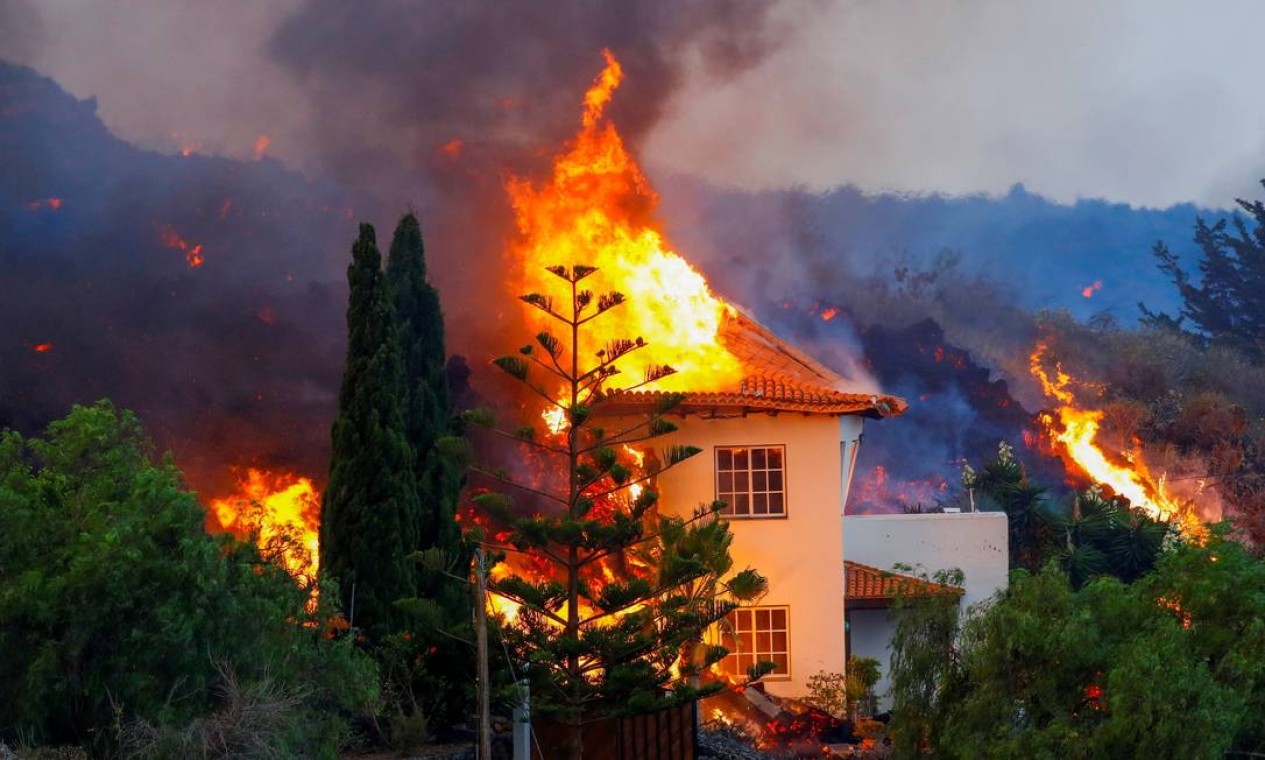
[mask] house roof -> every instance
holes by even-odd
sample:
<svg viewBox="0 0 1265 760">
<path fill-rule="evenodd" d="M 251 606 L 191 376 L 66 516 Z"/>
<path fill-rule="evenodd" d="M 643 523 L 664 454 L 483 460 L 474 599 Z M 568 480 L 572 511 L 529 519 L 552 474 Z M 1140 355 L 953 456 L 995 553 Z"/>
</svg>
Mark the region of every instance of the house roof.
<svg viewBox="0 0 1265 760">
<path fill-rule="evenodd" d="M 735 387 L 718 391 L 688 392 L 677 411 L 782 411 L 837 415 L 858 415 L 881 418 L 899 415 L 907 409 L 907 403 L 899 397 L 884 394 L 848 392 L 848 388 L 854 384 L 790 345 L 745 313 L 734 309 L 726 319 L 719 335 L 720 340 L 748 372 Z M 612 406 L 633 408 L 654 404 L 668 393 L 653 391 L 614 392 L 608 398 Z"/>
<path fill-rule="evenodd" d="M 883 570 L 856 562 L 845 560 L 845 608 L 869 608 L 890 606 L 900 594 L 912 596 L 932 596 L 942 594 L 961 596 L 964 592 L 963 588 L 931 582 L 914 576 Z"/>
</svg>

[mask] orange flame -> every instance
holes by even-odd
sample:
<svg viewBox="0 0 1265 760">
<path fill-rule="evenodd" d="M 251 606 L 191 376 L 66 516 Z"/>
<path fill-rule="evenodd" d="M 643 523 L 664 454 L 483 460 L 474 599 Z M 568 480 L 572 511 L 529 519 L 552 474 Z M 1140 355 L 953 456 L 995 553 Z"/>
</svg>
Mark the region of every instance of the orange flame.
<svg viewBox="0 0 1265 760">
<path fill-rule="evenodd" d="M 159 230 L 160 239 L 163 246 L 167 248 L 184 252 L 186 260 L 190 268 L 195 269 L 203 265 L 204 259 L 202 252 L 203 248 L 202 244 L 191 245 L 169 225 L 160 225 Z"/>
<path fill-rule="evenodd" d="M 506 184 L 522 237 L 514 252 L 522 263 L 519 281 L 512 283 L 514 294 L 556 292 L 558 280 L 544 271 L 547 266 L 585 264 L 600 268 L 585 284 L 598 291 L 616 289 L 630 299 L 617 318 L 588 322 L 581 337 L 580 355 L 587 358 L 614 339 L 644 337 L 651 348 L 632 353 L 619 364 L 631 383 L 639 382 L 649 364 L 670 364 L 680 373 L 655 383 L 660 390 L 716 390 L 736 384 L 742 377 L 740 362 L 717 341 L 718 332 L 733 309 L 713 294 L 703 276 L 674 251 L 653 218 L 659 199 L 604 111 L 622 77 L 622 67 L 609 51 L 602 51 L 607 65 L 584 97 L 581 130 L 554 161 L 552 177 L 538 186 L 514 177 Z"/>
<path fill-rule="evenodd" d="M 1086 299 L 1091 298 L 1094 294 L 1102 289 L 1104 283 L 1100 280 L 1096 280 L 1091 284 L 1084 287 L 1081 291 L 1081 295 Z"/>
<path fill-rule="evenodd" d="M 29 202 L 27 206 L 29 210 L 34 211 L 44 208 L 48 208 L 55 211 L 60 209 L 63 202 L 61 198 L 57 197 L 49 197 L 47 198 L 34 200 Z"/>
<path fill-rule="evenodd" d="M 293 542 L 282 547 L 283 565 L 292 576 L 309 581 L 315 579 L 319 564 L 319 536 L 320 496 L 310 479 L 286 472 L 271 472 L 250 467 L 239 482 L 239 491 L 234 495 L 210 501 L 208 510 L 215 523 L 209 523 L 212 528 L 232 533 L 242 539 L 257 533 L 260 548 L 267 547 L 280 540 Z"/>
<path fill-rule="evenodd" d="M 828 322 L 835 318 L 839 314 L 840 310 L 838 307 L 830 307 L 821 313 L 820 316 L 823 322 Z"/>
<path fill-rule="evenodd" d="M 270 136 L 266 134 L 261 134 L 255 140 L 253 148 L 254 159 L 259 160 L 264 157 L 271 142 Z"/>
<path fill-rule="evenodd" d="M 1054 415 L 1044 414 L 1041 419 L 1050 438 L 1060 446 L 1063 457 L 1092 480 L 1107 487 L 1153 518 L 1176 524 L 1184 536 L 1197 538 L 1205 533 L 1204 528 L 1192 504 L 1184 502 L 1169 493 L 1163 476 L 1153 477 L 1138 451 L 1124 454 L 1125 464 L 1117 464 L 1111 460 L 1097 442 L 1100 425 L 1104 415 L 1101 410 L 1079 408 L 1070 387 L 1074 379 L 1065 372 L 1060 364 L 1056 364 L 1053 379 L 1044 367 L 1047 346 L 1042 343 L 1037 345 L 1030 357 L 1030 372 L 1039 381 L 1046 396 L 1058 403 Z"/>
<path fill-rule="evenodd" d="M 31 350 L 35 353 L 47 353 L 53 349 L 53 344 L 46 341 L 45 343 L 41 343 L 30 345 Z"/>
</svg>

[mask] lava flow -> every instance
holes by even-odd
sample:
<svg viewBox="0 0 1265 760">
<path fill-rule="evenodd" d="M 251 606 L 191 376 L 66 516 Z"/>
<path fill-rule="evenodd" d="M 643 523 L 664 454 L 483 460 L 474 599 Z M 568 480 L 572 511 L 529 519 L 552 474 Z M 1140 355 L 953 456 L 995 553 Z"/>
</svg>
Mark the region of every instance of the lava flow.
<svg viewBox="0 0 1265 760">
<path fill-rule="evenodd" d="M 1139 451 L 1126 455 L 1122 463 L 1113 462 L 1097 441 L 1103 411 L 1079 407 L 1070 387 L 1074 379 L 1065 372 L 1060 364 L 1055 364 L 1053 379 L 1045 368 L 1046 344 L 1040 343 L 1030 356 L 1030 372 L 1039 381 L 1046 396 L 1058 403 L 1055 412 L 1041 414 L 1041 421 L 1050 439 L 1056 443 L 1063 459 L 1094 482 L 1101 484 L 1153 518 L 1175 524 L 1184 536 L 1195 537 L 1203 535 L 1205 531 L 1193 504 L 1172 495 L 1167 489 L 1163 475 L 1157 478 L 1151 474 Z"/>
<path fill-rule="evenodd" d="M 280 550 L 283 563 L 287 571 L 300 580 L 311 581 L 315 579 L 319 563 L 319 540 L 320 496 L 310 479 L 287 473 L 274 473 L 250 467 L 239 483 L 239 493 L 224 498 L 211 500 L 208 507 L 210 526 L 244 539 L 255 535 L 261 548 L 269 549 L 276 545 Z"/>
<path fill-rule="evenodd" d="M 620 65 L 609 51 L 603 51 L 607 66 L 585 95 L 581 130 L 554 162 L 552 176 L 539 187 L 516 177 L 506 185 L 522 237 L 514 253 L 519 262 L 520 279 L 512 284 L 515 294 L 554 292 L 558 279 L 545 271 L 547 266 L 584 264 L 599 268 L 590 280 L 596 288 L 616 290 L 628 298 L 617 319 L 593 320 L 582 329 L 580 355 L 587 358 L 616 338 L 644 338 L 651 348 L 623 358 L 619 367 L 632 383 L 639 382 L 650 364 L 669 364 L 679 372 L 656 383 L 655 389 L 705 391 L 737 386 L 743 374 L 739 361 L 718 341 L 718 334 L 732 308 L 713 294 L 703 276 L 676 253 L 654 222 L 658 197 L 603 110 L 623 77 Z"/>
</svg>

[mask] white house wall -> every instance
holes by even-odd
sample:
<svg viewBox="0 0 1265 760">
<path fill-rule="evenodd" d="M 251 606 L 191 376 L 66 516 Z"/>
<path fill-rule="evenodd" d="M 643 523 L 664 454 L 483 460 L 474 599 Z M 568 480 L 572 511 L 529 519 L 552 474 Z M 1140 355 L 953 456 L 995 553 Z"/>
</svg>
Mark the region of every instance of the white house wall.
<svg viewBox="0 0 1265 760">
<path fill-rule="evenodd" d="M 820 671 L 843 672 L 844 663 L 843 564 L 841 486 L 842 479 L 840 425 L 836 417 L 791 413 L 759 414 L 722 419 L 674 418 L 681 429 L 667 442 L 689 444 L 703 448 L 703 452 L 661 475 L 659 484 L 663 510 L 685 515 L 716 498 L 715 447 L 785 445 L 786 518 L 737 518 L 730 520 L 734 540 L 731 551 L 736 571 L 751 566 L 770 579 L 769 593 L 758 604 L 789 607 L 790 641 L 790 678 L 770 678 L 765 682 L 769 692 L 789 697 L 806 694 L 808 678 Z"/>
<path fill-rule="evenodd" d="M 848 560 L 885 570 L 892 570 L 896 564 L 910 565 L 930 575 L 938 570 L 961 569 L 964 574 L 963 609 L 988 599 L 1008 585 L 1008 528 L 1006 515 L 997 511 L 953 514 L 871 515 L 848 516 L 844 520 L 844 546 Z M 881 679 L 875 690 L 880 710 L 890 709 L 889 687 L 890 643 L 895 627 L 886 609 L 862 609 L 849 612 L 851 654 L 880 661 Z"/>
</svg>

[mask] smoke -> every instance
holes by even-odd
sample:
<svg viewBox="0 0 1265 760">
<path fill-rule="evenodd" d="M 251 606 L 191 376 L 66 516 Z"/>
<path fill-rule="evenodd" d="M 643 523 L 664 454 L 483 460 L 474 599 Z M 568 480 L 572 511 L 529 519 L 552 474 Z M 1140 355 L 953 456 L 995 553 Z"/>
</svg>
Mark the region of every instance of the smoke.
<svg viewBox="0 0 1265 760">
<path fill-rule="evenodd" d="M 646 146 L 652 168 L 668 167 L 714 183 L 751 190 L 805 188 L 821 192 L 850 183 L 867 191 L 1003 195 L 1016 182 L 1065 204 L 1090 196 L 1154 208 L 1189 201 L 1225 207 L 1233 196 L 1252 192 L 1261 168 L 1265 105 L 1250 96 L 1265 55 L 1255 36 L 1265 18 L 1265 7 L 1250 0 L 1226 0 L 1212 5 L 1138 0 L 1105 4 L 1082 0 L 1054 3 L 987 1 L 924 4 L 840 2 L 809 10 L 784 5 L 794 35 L 773 54 L 738 77 L 722 82 L 692 70 Z"/>
<path fill-rule="evenodd" d="M 0 146 L 7 170 L 0 178 L 0 282 L 6 295 L 0 313 L 10 338 L 0 345 L 0 425 L 34 430 L 69 407 L 105 396 L 139 412 L 163 449 L 172 449 L 196 487 L 215 495 L 229 487 L 230 465 L 287 467 L 321 479 L 344 348 L 345 262 L 357 219 L 374 221 L 384 241 L 401 213 L 412 205 L 421 213 L 432 272 L 444 297 L 451 349 L 471 354 L 476 370 L 518 315 L 518 303 L 504 298 L 503 244 L 514 232 L 503 190 L 506 169 L 531 174 L 577 123 L 582 93 L 601 67 L 603 45 L 620 55 L 629 79 L 616 104 L 621 130 L 635 138 L 649 130 L 677 82 L 683 55 L 704 55 L 716 72 L 741 70 L 764 55 L 777 33 L 763 23 L 766 4 L 739 0 L 703 7 L 661 2 L 630 5 L 363 2 L 353 6 L 331 2 L 179 4 L 134 0 L 109 5 L 53 0 L 37 6 L 6 4 L 0 54 L 51 70 L 85 100 L 77 100 L 34 72 L 0 63 Z M 261 134 L 271 138 L 267 150 L 311 171 L 307 181 L 273 160 L 231 160 L 211 155 L 250 156 Z M 110 128 L 149 150 L 139 150 L 110 134 L 98 115 Z M 205 262 L 193 269 L 187 255 L 196 245 Z M 41 26 L 49 32 L 41 45 L 26 44 Z M 185 241 L 181 246 L 164 241 L 170 231 Z"/>
<path fill-rule="evenodd" d="M 7 51 L 6 54 L 15 59 L 25 59 L 43 44 L 45 37 L 45 30 L 39 13 L 29 0 L 0 0 L 0 51 Z"/>
</svg>

